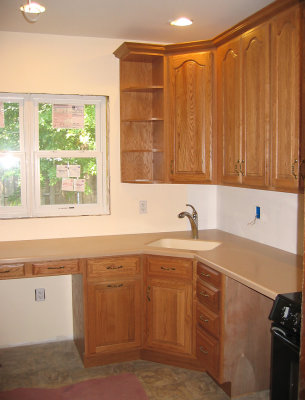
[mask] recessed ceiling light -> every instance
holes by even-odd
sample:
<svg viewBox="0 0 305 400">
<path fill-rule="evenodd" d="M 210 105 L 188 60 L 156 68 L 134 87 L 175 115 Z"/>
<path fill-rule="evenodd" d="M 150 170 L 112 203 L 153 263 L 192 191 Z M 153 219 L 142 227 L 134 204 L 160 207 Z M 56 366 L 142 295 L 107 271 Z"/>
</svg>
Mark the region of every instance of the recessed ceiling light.
<svg viewBox="0 0 305 400">
<path fill-rule="evenodd" d="M 169 24 L 176 26 L 187 26 L 192 24 L 193 22 L 193 21 L 185 17 L 182 17 L 177 19 L 169 22 L 171 23 Z"/>
</svg>

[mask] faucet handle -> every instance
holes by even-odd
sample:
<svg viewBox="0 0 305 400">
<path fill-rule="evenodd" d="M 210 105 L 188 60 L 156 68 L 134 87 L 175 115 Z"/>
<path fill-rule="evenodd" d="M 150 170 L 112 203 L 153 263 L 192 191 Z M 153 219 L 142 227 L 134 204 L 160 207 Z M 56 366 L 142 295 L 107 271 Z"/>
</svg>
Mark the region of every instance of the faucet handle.
<svg viewBox="0 0 305 400">
<path fill-rule="evenodd" d="M 190 204 L 187 204 L 185 205 L 191 207 L 193 211 L 193 215 L 197 215 L 196 216 L 198 215 L 196 210 L 195 207 Z"/>
</svg>

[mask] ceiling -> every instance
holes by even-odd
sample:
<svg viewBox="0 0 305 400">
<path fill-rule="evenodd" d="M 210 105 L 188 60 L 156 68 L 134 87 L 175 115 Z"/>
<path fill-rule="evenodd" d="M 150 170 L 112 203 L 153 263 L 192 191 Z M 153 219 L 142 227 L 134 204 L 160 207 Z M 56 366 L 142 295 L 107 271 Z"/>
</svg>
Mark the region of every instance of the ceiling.
<svg viewBox="0 0 305 400">
<path fill-rule="evenodd" d="M 0 0 L 0 31 L 8 31 L 94 37 L 113 38 L 131 40 L 173 43 L 207 39 L 211 39 L 272 2 L 271 0 L 139 0 L 36 0 L 46 7 L 46 11 L 36 23 L 28 23 L 19 10 L 20 6 L 28 0 Z M 186 16 L 194 21 L 193 26 L 180 28 L 170 26 L 168 22 L 181 16 Z"/>
</svg>

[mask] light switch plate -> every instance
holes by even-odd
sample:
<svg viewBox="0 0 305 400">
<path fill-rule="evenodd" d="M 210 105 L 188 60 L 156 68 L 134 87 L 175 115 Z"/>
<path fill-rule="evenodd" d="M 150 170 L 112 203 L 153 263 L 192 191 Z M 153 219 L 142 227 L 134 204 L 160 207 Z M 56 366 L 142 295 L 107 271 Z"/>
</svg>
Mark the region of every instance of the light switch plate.
<svg viewBox="0 0 305 400">
<path fill-rule="evenodd" d="M 45 301 L 45 289 L 43 288 L 39 288 L 35 289 L 35 301 Z"/>
</svg>

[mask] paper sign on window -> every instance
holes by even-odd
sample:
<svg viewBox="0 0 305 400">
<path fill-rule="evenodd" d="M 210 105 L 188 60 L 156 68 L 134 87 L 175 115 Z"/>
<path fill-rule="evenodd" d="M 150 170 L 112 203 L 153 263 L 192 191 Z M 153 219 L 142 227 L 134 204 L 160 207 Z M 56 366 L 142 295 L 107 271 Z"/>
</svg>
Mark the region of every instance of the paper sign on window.
<svg viewBox="0 0 305 400">
<path fill-rule="evenodd" d="M 69 165 L 69 177 L 79 178 L 80 176 L 80 165 Z"/>
<path fill-rule="evenodd" d="M 85 179 L 75 179 L 74 182 L 74 191 L 83 192 L 85 191 Z"/>
<path fill-rule="evenodd" d="M 68 178 L 63 178 L 62 181 L 62 191 L 74 191 L 74 179 Z"/>
<path fill-rule="evenodd" d="M 68 165 L 57 165 L 56 168 L 56 177 L 59 178 L 68 178 L 69 176 L 69 169 Z"/>
<path fill-rule="evenodd" d="M 52 108 L 52 127 L 55 129 L 84 129 L 84 105 L 56 104 L 54 104 Z"/>
<path fill-rule="evenodd" d="M 4 103 L 2 102 L 0 102 L 0 128 L 4 128 L 5 127 L 4 114 Z"/>
</svg>

